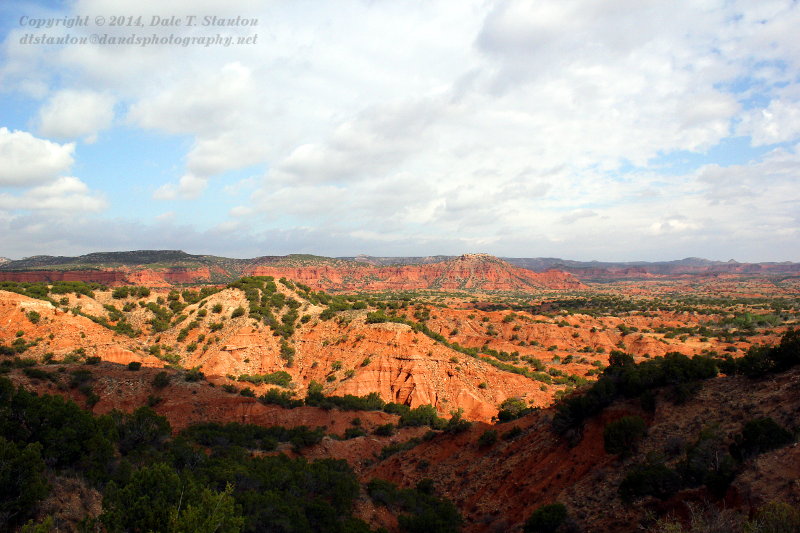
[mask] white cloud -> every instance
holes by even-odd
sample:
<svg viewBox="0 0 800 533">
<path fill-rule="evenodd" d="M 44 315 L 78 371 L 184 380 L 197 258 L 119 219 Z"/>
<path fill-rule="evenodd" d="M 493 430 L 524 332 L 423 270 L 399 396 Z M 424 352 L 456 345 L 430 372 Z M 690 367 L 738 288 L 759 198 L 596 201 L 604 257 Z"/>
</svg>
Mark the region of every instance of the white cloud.
<svg viewBox="0 0 800 533">
<path fill-rule="evenodd" d="M 800 97 L 796 100 L 792 102 L 781 99 L 772 100 L 766 108 L 752 110 L 743 117 L 743 122 L 739 125 L 738 133 L 751 136 L 754 146 L 760 146 L 790 141 L 800 138 Z"/>
<path fill-rule="evenodd" d="M 796 201 L 800 195 L 797 185 L 800 172 L 800 144 L 788 149 L 778 148 L 765 155 L 761 160 L 742 165 L 721 166 L 714 164 L 702 167 L 698 172 L 698 182 L 704 186 L 706 196 L 711 204 L 741 204 L 750 206 L 761 203 L 761 209 L 768 211 L 787 201 Z"/>
<path fill-rule="evenodd" d="M 365 109 L 354 117 L 339 124 L 324 143 L 304 144 L 297 147 L 282 161 L 278 164 L 275 172 L 266 179 L 297 183 L 343 182 L 382 177 L 391 169 L 399 165 L 413 153 L 424 148 L 426 140 L 425 133 L 430 124 L 440 118 L 446 111 L 447 103 L 440 98 L 431 97 L 421 99 L 390 103 Z"/>
<path fill-rule="evenodd" d="M 108 205 L 102 195 L 92 194 L 87 185 L 77 178 L 73 177 L 61 177 L 49 184 L 40 186 L 30 189 L 21 195 L 0 194 L 0 209 L 12 210 L 65 211 L 98 212 L 106 209 Z"/>
<path fill-rule="evenodd" d="M 650 229 L 652 233 L 657 235 L 667 233 L 684 232 L 697 229 L 700 227 L 698 223 L 689 221 L 684 215 L 672 215 L 660 221 L 655 222 L 650 225 Z"/>
<path fill-rule="evenodd" d="M 0 186 L 29 186 L 47 182 L 52 180 L 59 174 L 68 170 L 73 163 L 74 143 L 60 144 L 37 138 L 27 132 L 21 131 L 11 131 L 3 126 L 0 130 Z"/>
<path fill-rule="evenodd" d="M 242 217 L 247 216 L 252 214 L 254 210 L 252 208 L 244 206 L 236 206 L 230 210 L 229 214 L 233 217 Z"/>
<path fill-rule="evenodd" d="M 598 216 L 598 213 L 592 210 L 588 209 L 579 209 L 581 210 L 576 210 L 568 214 L 561 217 L 561 221 L 565 224 L 571 224 L 581 219 L 594 217 Z"/>
<path fill-rule="evenodd" d="M 188 76 L 168 89 L 142 98 L 131 107 L 127 118 L 132 122 L 146 128 L 177 134 L 191 134 L 195 136 L 195 142 L 187 156 L 187 165 L 189 172 L 197 176 L 207 177 L 234 169 L 241 168 L 265 161 L 269 141 L 263 134 L 259 136 L 259 125 L 265 120 L 257 82 L 254 78 L 251 69 L 239 62 L 231 62 L 212 73 L 203 72 Z"/>
<path fill-rule="evenodd" d="M 94 142 L 97 132 L 110 126 L 114 116 L 114 108 L 115 100 L 112 96 L 91 91 L 62 90 L 55 93 L 42 107 L 39 112 L 39 131 L 45 136 L 63 139 L 70 139 L 80 137 L 87 137 L 87 142 Z"/>
<path fill-rule="evenodd" d="M 256 89 L 250 69 L 238 62 L 234 62 L 226 65 L 212 76 L 206 76 L 207 72 L 199 72 L 194 76 L 182 79 L 165 90 L 162 90 L 140 100 L 131 107 L 128 116 L 129 120 L 143 127 L 173 133 L 192 133 L 204 136 L 213 135 L 220 130 L 227 130 L 235 126 L 240 118 L 240 114 L 254 103 Z"/>
<path fill-rule="evenodd" d="M 190 174 L 186 174 L 179 179 L 178 184 L 170 183 L 160 186 L 153 194 L 153 199 L 160 200 L 191 199 L 198 198 L 206 188 L 208 183 L 208 178 L 200 177 Z"/>
<path fill-rule="evenodd" d="M 23 188 L 22 194 L 0 193 L 0 212 L 4 211 L 13 212 L 23 210 L 62 212 L 97 212 L 108 208 L 108 203 L 102 194 L 92 192 L 86 184 L 77 177 L 58 175 L 69 170 L 73 163 L 74 143 L 60 144 L 37 138 L 29 133 L 21 131 L 10 131 L 6 128 L 0 128 L 0 186 L 9 186 Z M 5 213 L 11 220 L 15 217 Z"/>
<path fill-rule="evenodd" d="M 261 2 L 182 1 L 169 5 L 171 12 L 258 13 L 260 44 L 254 47 L 208 48 L 66 47 L 45 52 L 43 48 L 12 46 L 13 31 L 5 45 L 8 57 L 0 78 L 31 94 L 43 84 L 57 89 L 60 79 L 84 79 L 95 95 L 114 95 L 131 126 L 183 139 L 184 159 L 165 171 L 182 178 L 169 184 L 147 184 L 157 200 L 198 199 L 212 179 L 241 179 L 230 171 L 246 169 L 251 178 L 223 188 L 229 194 L 253 193 L 249 200 L 227 199 L 229 220 L 218 225 L 220 232 L 253 225 L 297 240 L 297 247 L 365 246 L 370 251 L 414 250 L 414 246 L 449 247 L 445 252 L 458 253 L 461 247 L 489 246 L 505 255 L 575 254 L 623 254 L 701 255 L 723 245 L 765 250 L 756 233 L 781 241 L 798 226 L 787 203 L 795 199 L 797 149 L 786 149 L 739 166 L 721 162 L 674 176 L 649 167 L 675 152 L 688 151 L 694 160 L 731 135 L 750 135 L 753 146 L 795 142 L 799 135 L 798 90 L 800 4 L 790 1 L 685 3 L 562 1 L 438 1 L 407 3 L 348 1 L 309 10 L 305 4 Z M 79 125 L 54 98 L 42 108 L 42 132 L 89 135 L 108 124 L 94 115 Z M 74 12 L 125 11 L 162 14 L 168 7 L 157 1 L 79 0 Z M 51 182 L 71 166 L 71 147 L 67 164 L 46 172 L 34 184 Z M 0 183 L 12 183 L 4 168 L 0 165 Z M 34 183 L 28 178 L 14 177 L 18 184 Z M 797 243 L 783 246 L 797 255 Z M 17 174 L 34 170 L 19 164 Z"/>
</svg>

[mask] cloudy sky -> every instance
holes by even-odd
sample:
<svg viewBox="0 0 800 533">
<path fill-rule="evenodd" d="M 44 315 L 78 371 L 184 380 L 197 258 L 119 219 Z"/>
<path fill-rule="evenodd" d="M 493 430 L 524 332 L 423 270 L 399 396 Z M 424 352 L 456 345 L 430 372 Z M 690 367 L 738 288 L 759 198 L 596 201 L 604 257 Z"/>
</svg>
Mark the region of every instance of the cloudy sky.
<svg viewBox="0 0 800 533">
<path fill-rule="evenodd" d="M 694 256 L 745 261 L 800 260 L 800 4 L 796 1 L 529 0 L 525 1 L 419 0 L 256 1 L 250 0 L 2 0 L 0 16 L 0 256 L 69 255 L 98 251 L 160 248 L 241 257 L 284 253 L 414 255 L 486 252 L 504 256 L 612 260 L 663 260 Z M 249 21 L 249 25 L 204 25 L 207 17 Z M 40 44 L 35 41 L 67 37 L 67 44 Z M 77 17 L 88 25 L 66 28 Z"/>
</svg>

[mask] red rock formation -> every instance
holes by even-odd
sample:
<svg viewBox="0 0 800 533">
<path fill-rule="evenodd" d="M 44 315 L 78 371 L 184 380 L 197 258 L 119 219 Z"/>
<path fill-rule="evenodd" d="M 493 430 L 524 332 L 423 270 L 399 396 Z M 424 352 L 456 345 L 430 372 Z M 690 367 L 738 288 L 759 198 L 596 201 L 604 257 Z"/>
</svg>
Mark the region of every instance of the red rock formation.
<svg viewBox="0 0 800 533">
<path fill-rule="evenodd" d="M 0 281 L 32 282 L 42 282 L 51 283 L 59 281 L 76 281 L 101 283 L 109 286 L 128 285 L 143 285 L 153 287 L 166 287 L 175 284 L 207 283 L 211 281 L 211 270 L 205 267 L 196 269 L 179 267 L 165 269 L 137 269 L 71 270 L 0 271 Z"/>
<path fill-rule="evenodd" d="M 494 257 L 483 254 L 468 254 L 452 260 L 429 264 L 394 267 L 385 267 L 343 262 L 343 266 L 320 265 L 304 266 L 289 266 L 255 265 L 245 269 L 245 275 L 285 277 L 304 283 L 316 289 L 340 291 L 367 290 L 417 290 L 422 289 L 508 291 L 527 291 L 539 289 L 581 289 L 586 287 L 571 274 L 555 270 L 542 273 L 537 273 L 511 265 Z M 110 285 L 138 284 L 154 287 L 164 287 L 177 284 L 210 283 L 214 279 L 233 279 L 238 275 L 220 268 L 197 267 L 150 268 L 144 266 L 132 268 L 63 271 L 55 270 L 0 271 L 0 281 L 41 282 L 68 281 L 98 282 Z"/>
<path fill-rule="evenodd" d="M 416 290 L 421 289 L 507 291 L 528 291 L 534 289 L 580 289 L 586 287 L 572 275 L 557 270 L 539 273 L 516 267 L 495 257 L 483 254 L 466 254 L 455 259 L 431 264 L 400 266 L 381 266 L 359 265 L 335 268 L 327 266 L 301 267 L 292 268 L 268 266 L 255 266 L 246 271 L 250 275 L 268 275 L 298 280 L 319 289 L 330 290 Z"/>
<path fill-rule="evenodd" d="M 112 285 L 125 284 L 129 278 L 125 271 L 117 270 L 31 270 L 29 271 L 0 271 L 0 281 L 5 281 L 28 282 L 32 283 L 39 282 L 73 281 L 94 282 Z"/>
</svg>

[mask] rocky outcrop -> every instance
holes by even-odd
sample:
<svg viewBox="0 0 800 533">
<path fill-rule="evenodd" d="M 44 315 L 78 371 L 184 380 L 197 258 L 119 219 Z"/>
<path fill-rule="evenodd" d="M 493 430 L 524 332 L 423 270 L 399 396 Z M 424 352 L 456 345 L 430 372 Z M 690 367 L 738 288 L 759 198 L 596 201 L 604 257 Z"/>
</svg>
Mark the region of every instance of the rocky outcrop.
<svg viewBox="0 0 800 533">
<path fill-rule="evenodd" d="M 62 281 L 76 281 L 100 283 L 111 286 L 126 285 L 142 285 L 152 287 L 165 287 L 182 284 L 212 283 L 212 268 L 206 267 L 195 268 L 185 267 L 172 267 L 164 269 L 138 269 L 128 268 L 97 270 L 88 269 L 84 270 L 41 270 L 19 271 L 0 271 L 0 281 L 33 282 L 41 282 L 50 283 Z M 217 268 L 214 273 L 225 275 L 223 270 Z"/>
<path fill-rule="evenodd" d="M 51 283 L 61 281 L 77 281 L 102 283 L 108 285 L 116 285 L 128 283 L 128 275 L 125 271 L 108 270 L 32 270 L 30 271 L 0 271 L 0 281 L 8 281 L 33 283 L 40 282 Z"/>
<path fill-rule="evenodd" d="M 18 337 L 35 344 L 24 354 L 40 356 L 49 353 L 59 359 L 76 350 L 87 356 L 99 356 L 104 359 L 113 360 L 126 363 L 133 360 L 142 360 L 142 356 L 134 353 L 139 347 L 139 343 L 127 337 L 119 335 L 83 316 L 77 316 L 56 307 L 48 302 L 5 291 L 0 291 L 0 343 L 9 344 Z M 27 316 L 32 310 L 39 314 L 39 320 L 34 324 Z M 89 298 L 84 297 L 80 302 L 91 302 Z M 153 362 L 162 364 L 159 360 Z"/>
<path fill-rule="evenodd" d="M 250 275 L 269 275 L 299 280 L 316 288 L 327 290 L 417 290 L 421 289 L 503 291 L 527 291 L 539 289 L 580 289 L 586 286 L 570 274 L 555 270 L 539 273 L 516 267 L 495 257 L 484 254 L 466 254 L 457 258 L 434 263 L 399 266 L 375 266 L 364 264 L 337 268 L 322 266 L 290 268 L 270 266 L 253 266 L 246 271 Z"/>
<path fill-rule="evenodd" d="M 147 265 L 88 268 L 78 270 L 38 269 L 0 270 L 0 281 L 37 282 L 73 281 L 96 282 L 112 286 L 130 284 L 158 287 L 187 284 L 228 282 L 243 275 L 284 277 L 298 281 L 317 289 L 332 291 L 381 290 L 416 290 L 425 289 L 491 291 L 528 291 L 542 289 L 581 289 L 586 287 L 572 275 L 554 270 L 538 273 L 511 265 L 495 257 L 483 254 L 467 254 L 454 259 L 431 263 L 401 266 L 379 266 L 363 263 L 322 258 L 303 261 L 291 256 L 285 259 L 268 257 L 227 264 L 164 267 Z"/>
</svg>

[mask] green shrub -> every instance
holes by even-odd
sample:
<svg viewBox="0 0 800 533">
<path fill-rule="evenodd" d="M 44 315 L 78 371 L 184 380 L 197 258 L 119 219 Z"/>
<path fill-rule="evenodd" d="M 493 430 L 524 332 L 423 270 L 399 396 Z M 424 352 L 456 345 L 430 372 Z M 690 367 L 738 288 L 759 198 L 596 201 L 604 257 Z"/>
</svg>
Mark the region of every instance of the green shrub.
<svg viewBox="0 0 800 533">
<path fill-rule="evenodd" d="M 124 299 L 129 296 L 130 288 L 126 286 L 116 287 L 112 292 L 112 298 L 117 299 Z"/>
<path fill-rule="evenodd" d="M 41 317 L 41 315 L 36 311 L 29 311 L 26 315 L 26 316 L 31 323 L 36 324 L 40 321 Z"/>
<path fill-rule="evenodd" d="M 367 435 L 367 432 L 363 428 L 359 427 L 348 427 L 344 433 L 344 439 L 350 439 Z"/>
<path fill-rule="evenodd" d="M 736 465 L 733 458 L 728 452 L 728 448 L 725 437 L 712 428 L 703 430 L 696 441 L 687 448 L 685 459 L 676 465 L 685 485 L 694 487 L 702 485 L 706 485 L 713 494 L 721 497 L 736 474 Z"/>
<path fill-rule="evenodd" d="M 303 400 L 294 398 L 294 393 L 290 391 L 284 391 L 274 388 L 269 390 L 258 398 L 261 403 L 266 404 L 273 404 L 281 406 L 288 409 L 299 407 L 304 404 Z"/>
<path fill-rule="evenodd" d="M 772 418 L 765 417 L 753 420 L 746 423 L 741 433 L 735 436 L 735 441 L 732 447 L 735 455 L 742 460 L 768 451 L 788 445 L 793 441 L 793 437 L 791 433 L 779 425 Z"/>
<path fill-rule="evenodd" d="M 170 384 L 171 379 L 168 373 L 164 371 L 161 371 L 155 376 L 152 382 L 153 386 L 158 389 L 162 389 L 166 387 Z"/>
<path fill-rule="evenodd" d="M 395 425 L 391 423 L 380 425 L 375 428 L 373 434 L 380 436 L 393 436 L 395 432 Z"/>
<path fill-rule="evenodd" d="M 137 361 L 133 361 L 128 363 L 127 368 L 130 371 L 137 371 L 141 369 L 142 363 Z"/>
<path fill-rule="evenodd" d="M 646 435 L 647 427 L 643 419 L 638 416 L 625 416 L 615 421 L 608 423 L 604 430 L 604 446 L 607 453 L 619 455 L 627 456 L 634 452 L 640 440 Z"/>
<path fill-rule="evenodd" d="M 452 434 L 458 434 L 466 431 L 473 425 L 470 421 L 463 419 L 463 409 L 460 408 L 451 412 L 451 418 L 443 428 L 445 432 Z"/>
<path fill-rule="evenodd" d="M 244 381 L 258 385 L 263 384 L 270 384 L 285 387 L 289 387 L 292 381 L 292 377 L 288 372 L 282 371 L 277 371 L 269 374 L 252 374 L 254 375 L 244 374 L 240 375 L 237 379 L 239 381 Z"/>
<path fill-rule="evenodd" d="M 516 426 L 505 432 L 502 436 L 503 440 L 512 440 L 517 437 L 521 435 L 523 431 L 520 427 Z"/>
<path fill-rule="evenodd" d="M 636 466 L 626 474 L 619 487 L 619 493 L 623 501 L 629 502 L 639 497 L 652 496 L 662 499 L 667 499 L 681 488 L 681 478 L 676 472 L 662 463 L 652 463 Z"/>
<path fill-rule="evenodd" d="M 32 367 L 23 368 L 23 372 L 29 379 L 46 380 L 52 379 L 53 375 L 48 372 L 41 369 Z"/>
<path fill-rule="evenodd" d="M 555 503 L 541 506 L 535 510 L 525 523 L 523 529 L 524 533 L 552 533 L 567 519 L 567 509 L 562 503 Z"/>
<path fill-rule="evenodd" d="M 720 362 L 721 370 L 727 374 L 743 374 L 752 378 L 759 378 L 771 373 L 780 372 L 787 370 L 800 363 L 800 329 L 796 330 L 788 330 L 783 336 L 778 346 L 752 346 L 742 358 L 734 359 L 729 356 Z"/>
<path fill-rule="evenodd" d="M 584 420 L 597 414 L 616 399 L 622 397 L 637 397 L 654 388 L 669 385 L 677 386 L 717 376 L 716 362 L 709 357 L 703 356 L 696 356 L 690 359 L 683 354 L 674 352 L 636 364 L 630 355 L 614 349 L 610 357 L 610 363 L 601 376 L 585 393 L 570 396 L 559 402 L 552 424 L 556 432 L 569 438 L 574 443 L 580 436 Z"/>
<path fill-rule="evenodd" d="M 496 430 L 487 430 L 478 438 L 478 447 L 485 448 L 493 446 L 498 440 L 498 434 Z"/>
<path fill-rule="evenodd" d="M 795 533 L 800 531 L 800 510 L 782 502 L 770 502 L 762 507 L 756 514 L 752 521 L 747 524 L 746 531 L 753 533 Z"/>
<path fill-rule="evenodd" d="M 204 372 L 200 371 L 199 367 L 195 367 L 186 371 L 184 378 L 186 382 L 195 382 L 205 380 Z"/>
<path fill-rule="evenodd" d="M 147 406 L 152 408 L 163 402 L 163 398 L 153 395 L 149 395 L 146 401 Z"/>
<path fill-rule="evenodd" d="M 113 456 L 113 449 L 108 437 L 109 432 L 105 419 L 96 418 L 73 402 L 65 400 L 59 396 L 44 395 L 38 396 L 21 389 L 16 389 L 6 380 L 0 379 L 0 413 L 14 413 L 10 416 L 0 417 L 3 437 L 16 442 L 20 445 L 38 443 L 41 447 L 41 456 L 49 468 L 60 469 L 70 468 L 80 471 L 89 479 L 94 480 L 102 476 Z M 80 376 L 88 376 L 88 382 L 80 381 L 80 390 L 86 394 L 91 392 L 91 373 L 82 369 L 75 372 Z"/>
<path fill-rule="evenodd" d="M 429 484 L 421 482 L 418 489 L 399 489 L 388 481 L 374 479 L 367 484 L 367 492 L 375 504 L 386 506 L 397 513 L 401 531 L 412 533 L 454 533 L 460 530 L 462 519 L 456 508 L 450 501 L 437 497 Z"/>
<path fill-rule="evenodd" d="M 536 408 L 529 407 L 523 399 L 514 397 L 505 400 L 501 403 L 497 417 L 500 422 L 505 422 L 517 419 L 534 411 Z"/>
<path fill-rule="evenodd" d="M 414 427 L 421 426 L 428 426 L 435 429 L 442 429 L 445 425 L 445 420 L 439 417 L 435 408 L 431 405 L 422 405 L 414 409 L 411 409 L 401 414 L 400 418 L 399 425 L 405 427 L 410 426 Z"/>
</svg>

